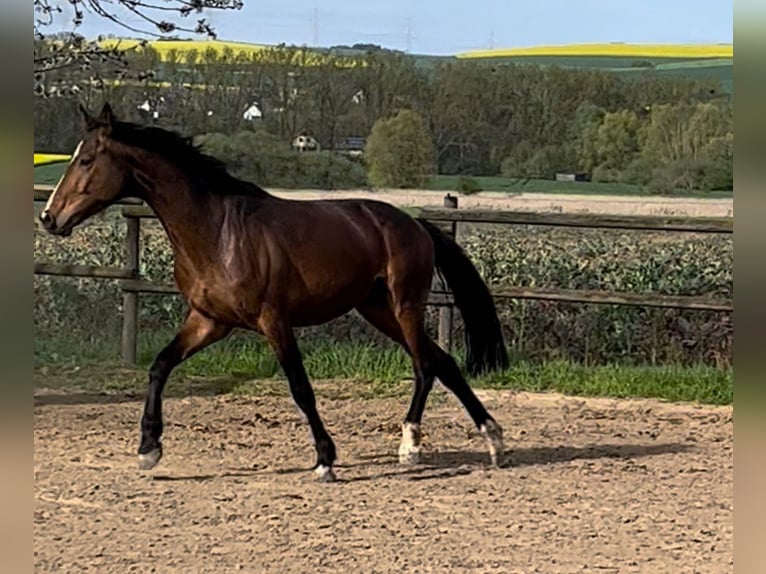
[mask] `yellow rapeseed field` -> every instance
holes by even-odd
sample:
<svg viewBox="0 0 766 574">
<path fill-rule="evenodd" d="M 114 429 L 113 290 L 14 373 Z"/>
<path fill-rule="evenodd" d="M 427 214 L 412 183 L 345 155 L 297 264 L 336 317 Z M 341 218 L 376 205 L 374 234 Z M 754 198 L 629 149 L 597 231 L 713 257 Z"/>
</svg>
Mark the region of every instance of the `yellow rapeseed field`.
<svg viewBox="0 0 766 574">
<path fill-rule="evenodd" d="M 69 160 L 71 156 L 67 155 L 59 154 L 50 154 L 34 153 L 34 166 L 38 166 L 65 161 Z"/>
<path fill-rule="evenodd" d="M 200 58 L 210 49 L 219 57 L 223 56 L 226 51 L 230 50 L 234 57 L 261 58 L 267 61 L 272 60 L 276 63 L 283 63 L 285 55 L 289 54 L 293 64 L 305 66 L 319 65 L 332 61 L 334 65 L 341 64 L 351 66 L 357 65 L 358 61 L 349 57 L 329 57 L 308 49 L 304 50 L 299 47 L 288 47 L 283 49 L 276 46 L 217 40 L 156 40 L 147 42 L 147 46 L 157 52 L 162 61 L 169 60 L 174 51 L 182 60 L 187 52 L 198 51 Z M 134 49 L 140 44 L 140 40 L 126 39 L 107 39 L 100 42 L 104 48 Z"/>
<path fill-rule="evenodd" d="M 530 56 L 603 56 L 626 57 L 677 58 L 733 58 L 733 44 L 643 44 L 609 43 L 607 44 L 580 44 L 483 50 L 476 50 L 458 54 L 457 58 L 480 58 Z"/>
</svg>

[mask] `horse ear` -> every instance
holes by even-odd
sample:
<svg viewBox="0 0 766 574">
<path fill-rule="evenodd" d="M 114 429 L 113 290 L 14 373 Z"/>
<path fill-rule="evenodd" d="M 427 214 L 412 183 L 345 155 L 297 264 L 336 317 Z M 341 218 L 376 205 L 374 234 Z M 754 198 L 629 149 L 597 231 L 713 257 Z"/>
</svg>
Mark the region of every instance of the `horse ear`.
<svg viewBox="0 0 766 574">
<path fill-rule="evenodd" d="M 79 104 L 79 110 L 82 116 L 84 128 L 88 131 L 93 129 L 98 126 L 98 121 L 92 117 L 85 107 L 81 104 Z"/>
<path fill-rule="evenodd" d="M 111 107 L 107 101 L 103 107 L 98 119 L 98 121 L 101 125 L 111 127 L 114 122 L 114 114 Z"/>
</svg>

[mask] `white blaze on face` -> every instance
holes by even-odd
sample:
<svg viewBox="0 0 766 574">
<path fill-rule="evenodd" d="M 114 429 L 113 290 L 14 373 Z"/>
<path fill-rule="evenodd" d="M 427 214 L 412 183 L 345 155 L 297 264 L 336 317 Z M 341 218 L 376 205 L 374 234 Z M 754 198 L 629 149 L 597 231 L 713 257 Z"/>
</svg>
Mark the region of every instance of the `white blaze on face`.
<svg viewBox="0 0 766 574">
<path fill-rule="evenodd" d="M 53 203 L 54 198 L 66 174 L 66 169 L 64 174 L 56 185 L 47 202 L 43 210 L 43 213 L 48 212 Z M 77 160 L 83 145 L 83 141 L 80 141 L 77 146 L 71 157 L 69 165 L 71 165 Z"/>
</svg>

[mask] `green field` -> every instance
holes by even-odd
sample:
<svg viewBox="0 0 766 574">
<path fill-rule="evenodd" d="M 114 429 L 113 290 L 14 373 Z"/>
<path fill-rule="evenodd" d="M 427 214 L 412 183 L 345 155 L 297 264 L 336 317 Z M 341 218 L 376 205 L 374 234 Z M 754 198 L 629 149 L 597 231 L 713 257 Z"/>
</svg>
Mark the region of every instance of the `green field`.
<svg viewBox="0 0 766 574">
<path fill-rule="evenodd" d="M 480 176 L 472 178 L 478 182 L 483 191 L 492 192 L 602 195 L 639 196 L 648 194 L 640 186 L 628 184 L 588 182 L 558 182 L 551 180 L 509 178 L 500 176 Z M 66 162 L 36 166 L 34 170 L 34 184 L 39 185 L 56 185 L 67 166 Z M 459 176 L 445 175 L 439 175 L 433 178 L 427 189 L 438 191 L 456 191 L 458 184 Z M 674 195 L 688 197 L 711 198 L 732 198 L 732 191 L 720 191 L 708 192 L 680 190 Z"/>
<path fill-rule="evenodd" d="M 723 93 L 733 94 L 733 59 L 724 59 L 720 58 L 696 60 L 672 58 L 627 58 L 619 56 L 499 56 L 498 57 L 477 59 L 476 61 L 492 65 L 505 64 L 556 66 L 569 69 L 595 69 L 617 74 L 625 78 L 680 78 L 698 80 L 712 79 L 720 81 Z"/>
<path fill-rule="evenodd" d="M 458 58 L 495 65 L 500 64 L 524 64 L 544 66 L 555 66 L 572 69 L 596 69 L 618 74 L 627 78 L 665 77 L 695 79 L 712 79 L 720 81 L 724 92 L 733 94 L 733 47 L 729 45 L 630 45 L 617 43 L 600 45 L 572 45 L 477 51 L 459 54 Z"/>
<path fill-rule="evenodd" d="M 34 166 L 34 185 L 55 185 L 59 180 L 63 174 L 68 164 L 67 162 L 59 162 L 42 165 Z"/>
<path fill-rule="evenodd" d="M 473 178 L 479 185 L 484 192 L 571 194 L 598 195 L 641 196 L 649 193 L 639 185 L 616 183 L 584 182 L 559 182 L 552 180 L 517 178 L 512 178 L 500 176 L 478 176 Z M 438 175 L 430 182 L 428 189 L 437 190 L 453 191 L 457 189 L 460 176 L 452 175 Z M 709 192 L 699 191 L 678 190 L 673 196 L 678 196 L 702 198 L 732 198 L 732 191 L 713 191 Z"/>
</svg>

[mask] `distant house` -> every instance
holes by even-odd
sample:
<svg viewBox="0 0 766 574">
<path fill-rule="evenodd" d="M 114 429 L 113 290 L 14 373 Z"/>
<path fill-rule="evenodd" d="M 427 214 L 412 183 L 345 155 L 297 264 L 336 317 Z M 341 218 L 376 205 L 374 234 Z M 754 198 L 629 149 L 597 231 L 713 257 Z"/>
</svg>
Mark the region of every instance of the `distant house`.
<svg viewBox="0 0 766 574">
<path fill-rule="evenodd" d="M 247 109 L 243 114 L 243 119 L 247 121 L 253 121 L 262 119 L 263 113 L 255 101 Z"/>
<path fill-rule="evenodd" d="M 161 96 L 158 98 L 153 98 L 147 97 L 141 104 L 137 106 L 137 109 L 141 111 L 145 118 L 150 117 L 154 120 L 159 119 L 161 109 L 165 103 L 165 98 Z"/>
<path fill-rule="evenodd" d="M 316 139 L 309 135 L 305 133 L 301 133 L 293 140 L 292 144 L 292 148 L 296 150 L 301 152 L 308 151 L 320 151 L 320 146 Z"/>
</svg>

